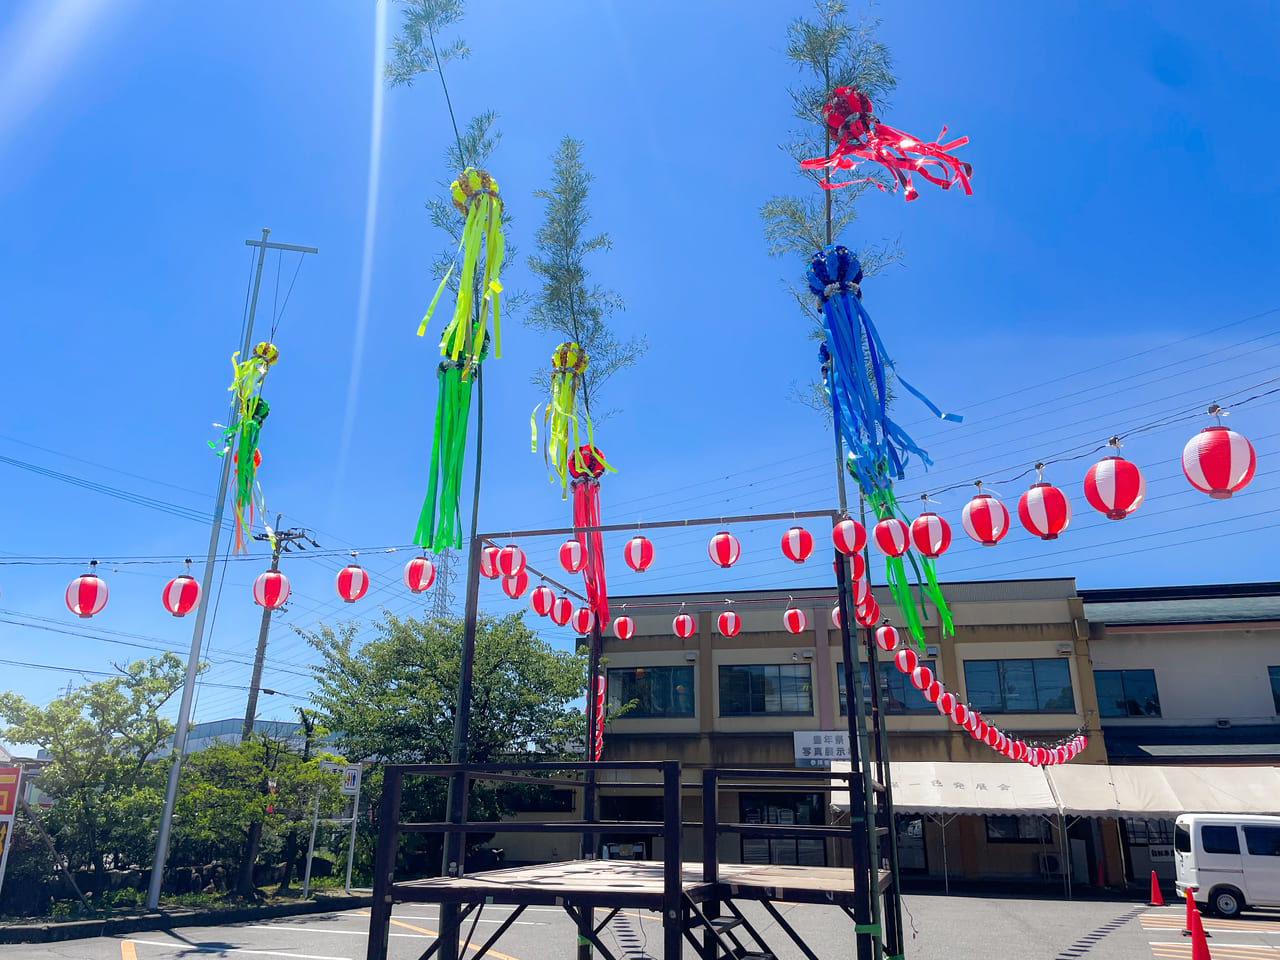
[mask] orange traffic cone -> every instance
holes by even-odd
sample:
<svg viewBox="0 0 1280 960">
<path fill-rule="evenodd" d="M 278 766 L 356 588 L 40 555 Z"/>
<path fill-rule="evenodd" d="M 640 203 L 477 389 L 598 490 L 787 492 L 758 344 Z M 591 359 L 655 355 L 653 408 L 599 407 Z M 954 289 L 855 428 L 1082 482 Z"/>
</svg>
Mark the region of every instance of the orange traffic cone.
<svg viewBox="0 0 1280 960">
<path fill-rule="evenodd" d="M 1151 873 L 1151 880 L 1149 906 L 1165 906 L 1160 890 L 1157 879 L 1156 873 L 1153 869 Z"/>
<path fill-rule="evenodd" d="M 1199 918 L 1194 903 L 1191 889 L 1187 888 L 1185 892 L 1186 894 L 1186 917 L 1182 934 L 1184 936 L 1193 936 L 1195 918 Z"/>
<path fill-rule="evenodd" d="M 1193 915 L 1193 921 L 1194 927 L 1193 931 L 1191 960 L 1212 960 L 1209 950 L 1205 933 L 1200 915 L 1197 910 Z"/>
</svg>

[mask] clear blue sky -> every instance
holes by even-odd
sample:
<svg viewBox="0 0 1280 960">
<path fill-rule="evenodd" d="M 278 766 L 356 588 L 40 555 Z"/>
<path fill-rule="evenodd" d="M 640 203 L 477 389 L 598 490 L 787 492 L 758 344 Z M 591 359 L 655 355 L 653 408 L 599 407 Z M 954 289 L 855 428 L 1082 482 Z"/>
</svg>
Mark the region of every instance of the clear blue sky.
<svg viewBox="0 0 1280 960">
<path fill-rule="evenodd" d="M 311 528 L 326 547 L 407 545 L 426 484 L 437 355 L 414 331 L 437 282 L 428 265 L 441 242 L 424 215 L 450 131 L 435 77 L 385 93 L 363 355 L 355 358 L 369 189 L 376 17 L 372 2 L 185 4 L 43 0 L 0 7 L 0 314 L 5 319 L 8 401 L 0 430 L 0 455 L 208 513 L 220 464 L 206 446 L 223 417 L 250 259 L 243 242 L 270 226 L 273 239 L 321 248 L 302 268 L 276 335 L 282 358 L 268 380 L 261 480 L 270 510 Z M 898 485 L 901 494 L 1014 473 L 1036 461 L 1224 397 L 1273 376 L 1280 356 L 1280 292 L 1275 288 L 1280 189 L 1274 105 L 1280 101 L 1280 25 L 1270 4 L 1237 2 L 1221 17 L 1192 2 L 1039 5 L 912 2 L 880 7 L 901 85 L 883 115 L 908 132 L 968 134 L 975 195 L 867 196 L 848 243 L 900 239 L 904 264 L 865 284 L 865 302 L 906 376 L 966 423 L 939 425 L 907 397 L 898 412 L 938 463 Z M 564 133 L 583 139 L 594 183 L 592 224 L 613 234 L 614 250 L 593 261 L 594 277 L 625 297 L 619 328 L 648 334 L 650 355 L 609 385 L 607 401 L 622 410 L 597 436 L 619 473 L 604 481 L 604 516 L 614 522 L 832 506 L 830 437 L 821 419 L 787 398 L 814 373 L 814 347 L 782 284 L 803 266 L 768 258 L 756 210 L 770 195 L 800 186 L 777 145 L 790 125 L 783 28 L 807 3 L 644 3 L 472 3 L 460 28 L 475 54 L 448 74 L 460 115 L 498 109 L 504 139 L 490 167 L 515 218 L 508 288 L 521 288 L 553 149 Z M 79 565 L 0 565 L 0 617 L 90 634 L 94 639 L 0 623 L 0 658 L 64 666 L 66 673 L 4 666 L 0 685 L 44 702 L 76 674 L 149 653 L 106 638 L 186 651 L 192 623 L 163 613 L 158 591 L 180 566 L 113 563 L 119 557 L 205 555 L 206 526 L 0 463 L 0 558 L 99 558 L 112 592 L 108 609 L 90 622 L 71 617 L 61 595 Z M 938 567 L 943 580 L 1068 575 L 1088 587 L 1273 579 L 1278 395 L 1240 408 L 1228 422 L 1256 441 L 1260 473 L 1246 493 L 1221 503 L 1193 492 L 1179 473 L 1180 448 L 1200 422 L 1140 434 L 1124 450 L 1148 475 L 1148 504 L 1121 524 L 1091 512 L 1080 490 L 1088 458 L 1049 471 L 1074 500 L 1077 520 L 1057 543 L 1041 543 L 1017 527 L 999 547 L 981 549 L 959 531 L 962 489 L 940 500 L 958 538 Z M 570 513 L 528 447 L 528 417 L 541 394 L 528 380 L 556 343 L 511 323 L 487 378 L 483 529 L 566 523 Z M 613 591 L 818 586 L 831 578 L 826 556 L 799 569 L 780 558 L 778 524 L 739 529 L 744 559 L 725 573 L 705 561 L 705 531 L 656 536 L 660 559 L 642 579 L 625 570 L 610 540 Z M 423 608 L 398 582 L 405 550 L 360 556 L 375 584 L 361 604 L 345 609 L 332 590 L 340 559 L 288 560 L 296 598 L 273 630 L 265 684 L 301 695 L 309 650 L 289 626 Z M 259 614 L 249 595 L 260 559 L 228 565 L 210 647 L 211 683 L 246 685 Z M 243 711 L 243 690 L 203 686 L 196 718 L 215 719 Z M 286 257 L 277 293 L 275 260 L 268 261 L 259 322 L 269 323 L 295 265 Z M 533 561 L 552 567 L 556 543 L 526 544 Z M 286 716 L 296 701 L 266 697 L 263 716 Z M 485 608 L 510 609 L 494 584 L 483 584 Z M 1026 480 L 996 488 L 1012 509 Z"/>
</svg>

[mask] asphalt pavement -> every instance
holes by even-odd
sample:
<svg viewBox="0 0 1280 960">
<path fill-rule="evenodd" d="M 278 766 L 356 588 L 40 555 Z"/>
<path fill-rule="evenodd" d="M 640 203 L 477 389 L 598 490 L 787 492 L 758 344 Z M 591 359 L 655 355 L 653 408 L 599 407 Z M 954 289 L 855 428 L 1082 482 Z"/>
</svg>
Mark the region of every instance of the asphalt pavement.
<svg viewBox="0 0 1280 960">
<path fill-rule="evenodd" d="M 1115 902 L 987 898 L 957 895 L 905 897 L 907 935 L 905 956 L 915 960 L 1191 960 L 1191 943 L 1180 934 L 1184 915 L 1181 907 L 1154 908 Z M 369 922 L 367 910 L 353 910 L 241 924 L 186 928 L 50 944 L 0 946 L 2 960 L 168 960 L 221 957 L 236 960 L 291 958 L 298 960 L 364 960 Z M 562 910 L 552 907 L 529 907 L 489 953 L 496 960 L 572 960 L 576 955 L 576 929 Z M 1233 921 L 1204 918 L 1213 960 L 1280 960 L 1280 913 L 1254 913 Z M 835 908 L 780 904 L 780 913 L 822 960 L 854 957 L 850 920 Z M 627 911 L 617 917 L 603 935 L 603 942 L 619 960 L 660 957 L 662 924 L 656 913 Z M 416 960 L 429 945 L 437 929 L 437 910 L 434 906 L 402 904 L 395 909 L 390 941 L 390 960 Z M 757 905 L 746 912 L 782 960 L 805 960 L 803 955 Z M 483 942 L 511 910 L 492 905 L 482 910 L 470 942 Z M 686 959 L 696 955 L 686 946 Z"/>
</svg>

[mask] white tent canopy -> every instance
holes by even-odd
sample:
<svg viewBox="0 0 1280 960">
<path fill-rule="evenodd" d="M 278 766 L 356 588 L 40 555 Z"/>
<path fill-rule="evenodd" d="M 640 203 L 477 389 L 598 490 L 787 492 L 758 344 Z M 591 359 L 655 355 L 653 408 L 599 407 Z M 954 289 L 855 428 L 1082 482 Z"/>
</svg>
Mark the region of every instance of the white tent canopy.
<svg viewBox="0 0 1280 960">
<path fill-rule="evenodd" d="M 1041 771 L 1021 763 L 978 762 L 974 763 L 908 761 L 891 764 L 894 809 L 899 812 L 958 814 L 1058 814 L 1058 806 Z M 832 804 L 841 810 L 848 809 L 848 793 L 833 792 Z M 848 761 L 835 761 L 832 772 L 847 772 L 850 768 Z"/>
</svg>

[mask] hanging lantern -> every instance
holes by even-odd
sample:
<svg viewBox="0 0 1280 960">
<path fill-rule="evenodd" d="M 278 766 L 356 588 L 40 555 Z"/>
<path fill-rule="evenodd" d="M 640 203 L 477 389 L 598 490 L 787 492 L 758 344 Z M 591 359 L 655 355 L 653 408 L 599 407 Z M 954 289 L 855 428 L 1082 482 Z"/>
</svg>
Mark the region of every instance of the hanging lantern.
<svg viewBox="0 0 1280 960">
<path fill-rule="evenodd" d="M 1124 519 L 1141 505 L 1145 496 L 1145 481 L 1138 467 L 1118 455 L 1107 457 L 1090 467 L 1084 481 L 1084 493 L 1089 504 L 1110 519 L 1117 520 Z M 1114 436 L 1109 444 L 1119 450 L 1119 440 Z"/>
<path fill-rule="evenodd" d="M 852 584 L 852 591 L 855 608 L 865 606 L 874 599 L 871 589 L 867 580 L 863 578 L 860 578 Z"/>
<path fill-rule="evenodd" d="M 855 619 L 858 624 L 864 627 L 872 627 L 881 620 L 880 613 L 880 609 L 877 602 L 872 597 L 866 605 L 855 608 Z"/>
<path fill-rule="evenodd" d="M 729 609 L 719 614 L 717 621 L 717 628 L 720 634 L 727 638 L 735 637 L 739 632 L 741 625 L 740 617 L 734 612 Z"/>
<path fill-rule="evenodd" d="M 1220 425 L 1207 427 L 1190 439 L 1184 448 L 1182 462 L 1184 474 L 1192 486 L 1216 499 L 1225 499 L 1242 489 L 1252 480 L 1256 465 L 1255 452 L 1249 441 L 1240 434 Z"/>
<path fill-rule="evenodd" d="M 943 688 L 940 682 L 935 679 L 921 692 L 928 703 L 935 703 L 939 700 L 943 693 Z"/>
<path fill-rule="evenodd" d="M 584 636 L 591 633 L 595 623 L 595 616 L 590 607 L 585 606 L 576 609 L 572 614 L 570 618 L 570 625 L 575 632 Z"/>
<path fill-rule="evenodd" d="M 914 652 L 908 648 L 903 647 L 894 654 L 894 663 L 898 670 L 904 674 L 910 675 L 916 668 L 918 664 L 917 658 Z"/>
<path fill-rule="evenodd" d="M 1009 513 L 1002 503 L 991 495 L 979 492 L 965 506 L 962 513 L 962 524 L 968 536 L 975 541 L 985 546 L 994 545 L 1007 534 L 1009 523 Z"/>
<path fill-rule="evenodd" d="M 519 599 L 524 593 L 528 587 L 529 581 L 527 570 L 523 569 L 515 576 L 503 577 L 501 582 L 503 591 L 510 599 Z"/>
<path fill-rule="evenodd" d="M 839 602 L 832 608 L 830 616 L 832 626 L 838 630 L 841 628 L 841 616 Z"/>
<path fill-rule="evenodd" d="M 526 562 L 525 554 L 521 548 L 515 545 L 507 545 L 500 549 L 497 559 L 497 567 L 500 574 L 507 577 L 513 577 L 524 570 Z"/>
<path fill-rule="evenodd" d="M 347 603 L 352 603 L 364 596 L 369 586 L 369 579 L 367 574 L 359 565 L 352 563 L 340 570 L 335 579 L 335 589 L 339 596 Z"/>
<path fill-rule="evenodd" d="M 434 581 L 436 572 L 433 562 L 423 556 L 409 560 L 405 567 L 403 574 L 403 581 L 408 589 L 415 594 L 424 592 L 431 587 Z"/>
<path fill-rule="evenodd" d="M 835 548 L 844 555 L 854 555 L 861 552 L 866 542 L 866 532 L 861 523 L 850 518 L 845 518 L 837 523 L 832 529 L 832 537 Z"/>
<path fill-rule="evenodd" d="M 793 607 L 789 607 L 784 611 L 783 622 L 784 626 L 788 633 L 795 635 L 803 632 L 807 625 L 807 617 L 803 610 Z"/>
<path fill-rule="evenodd" d="M 629 640 L 633 637 L 635 630 L 635 624 L 633 619 L 624 615 L 614 619 L 612 627 L 615 637 L 620 640 Z"/>
<path fill-rule="evenodd" d="M 890 517 L 880 520 L 873 529 L 872 536 L 873 544 L 879 552 L 887 557 L 901 557 L 910 547 L 910 536 L 908 527 L 903 521 L 895 517 Z"/>
<path fill-rule="evenodd" d="M 865 573 L 865 562 L 861 553 L 850 555 L 846 562 L 846 568 L 849 574 L 849 580 L 852 582 L 862 579 Z M 838 576 L 838 566 L 839 560 L 833 560 L 833 571 Z"/>
<path fill-rule="evenodd" d="M 1046 541 L 1055 540 L 1068 526 L 1073 515 L 1070 502 L 1061 490 L 1046 482 L 1041 481 L 1036 483 L 1020 496 L 1018 507 L 1018 514 L 1021 523 L 1028 531 Z M 1037 470 L 1042 469 L 1042 465 L 1037 463 Z"/>
<path fill-rule="evenodd" d="M 175 617 L 182 617 L 194 609 L 199 600 L 200 594 L 200 588 L 198 582 L 189 574 L 184 574 L 170 580 L 166 585 L 162 595 L 163 606 Z"/>
<path fill-rule="evenodd" d="M 999 733 L 995 728 L 988 726 L 983 739 L 986 744 L 993 747 L 996 746 L 999 741 Z"/>
<path fill-rule="evenodd" d="M 953 703 L 950 715 L 954 723 L 963 726 L 967 720 L 968 708 L 957 699 Z"/>
<path fill-rule="evenodd" d="M 108 590 L 104 580 L 91 572 L 73 580 L 66 589 L 65 600 L 68 609 L 82 619 L 87 619 L 100 612 L 104 607 L 108 598 Z M 90 565 L 92 569 L 97 566 L 95 562 Z"/>
<path fill-rule="evenodd" d="M 793 562 L 802 563 L 810 556 L 813 548 L 813 542 L 811 534 L 802 527 L 792 527 L 781 538 L 781 548 L 784 555 Z"/>
<path fill-rule="evenodd" d="M 488 579 L 497 579 L 501 574 L 498 568 L 498 556 L 500 552 L 498 547 L 490 545 L 483 548 L 480 557 L 480 571 L 481 575 Z"/>
<path fill-rule="evenodd" d="M 636 536 L 627 542 L 624 548 L 624 560 L 631 569 L 637 572 L 644 572 L 652 564 L 654 557 L 654 549 L 652 543 L 646 538 L 642 536 Z"/>
<path fill-rule="evenodd" d="M 686 639 L 692 636 L 696 628 L 696 620 L 691 616 L 683 613 L 678 615 L 673 619 L 672 628 L 676 636 L 682 639 Z"/>
<path fill-rule="evenodd" d="M 936 700 L 935 705 L 939 713 L 949 716 L 951 714 L 956 702 L 954 695 L 948 692 L 942 691 Z"/>
<path fill-rule="evenodd" d="M 586 565 L 586 553 L 581 542 L 576 539 L 571 539 L 563 543 L 558 554 L 560 564 L 565 571 L 572 574 L 580 572 Z"/>
<path fill-rule="evenodd" d="M 948 522 L 937 514 L 927 510 L 912 522 L 910 530 L 911 540 L 917 551 L 926 559 L 935 559 L 947 550 L 951 541 L 951 531 Z"/>
<path fill-rule="evenodd" d="M 268 609 L 274 610 L 280 608 L 287 600 L 290 589 L 289 582 L 286 576 L 278 570 L 268 570 L 259 575 L 255 580 L 253 588 L 253 594 L 255 603 Z"/>
<path fill-rule="evenodd" d="M 720 531 L 709 540 L 708 551 L 710 559 L 720 567 L 725 568 L 732 566 L 740 556 L 740 544 L 736 537 L 726 531 Z"/>
<path fill-rule="evenodd" d="M 546 616 L 551 612 L 555 599 L 555 595 L 552 589 L 544 584 L 533 589 L 531 595 L 530 606 L 537 615 Z"/>
<path fill-rule="evenodd" d="M 885 624 L 875 629 L 875 642 L 880 649 L 887 652 L 891 652 L 896 649 L 899 641 L 899 632 L 891 625 Z"/>
<path fill-rule="evenodd" d="M 933 682 L 933 673 L 927 666 L 919 665 L 910 672 L 910 679 L 913 686 L 918 690 L 923 691 Z"/>
<path fill-rule="evenodd" d="M 550 619 L 558 626 L 565 626 L 569 621 L 574 611 L 572 602 L 566 597 L 556 597 L 552 603 L 550 609 Z"/>
</svg>

